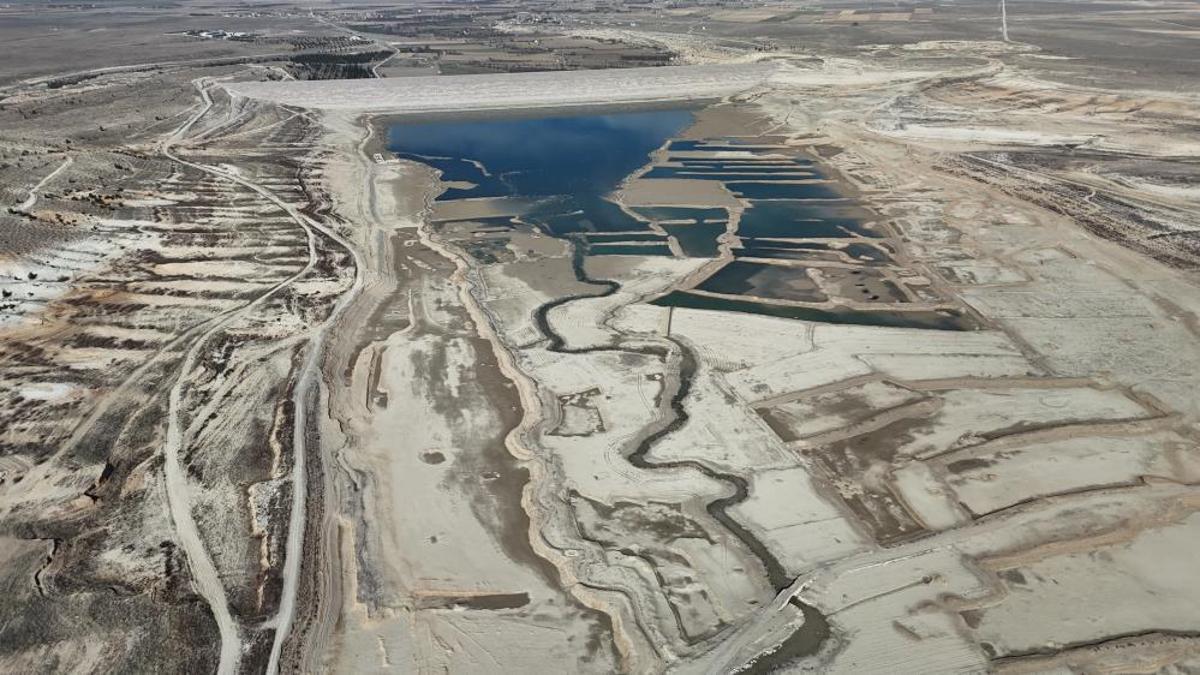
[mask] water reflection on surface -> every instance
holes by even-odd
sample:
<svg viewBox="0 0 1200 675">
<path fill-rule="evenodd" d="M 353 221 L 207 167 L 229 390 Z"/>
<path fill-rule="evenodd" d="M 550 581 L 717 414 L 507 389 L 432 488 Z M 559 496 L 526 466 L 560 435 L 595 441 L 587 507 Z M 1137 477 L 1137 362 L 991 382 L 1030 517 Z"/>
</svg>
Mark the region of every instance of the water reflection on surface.
<svg viewBox="0 0 1200 675">
<path fill-rule="evenodd" d="M 912 293 L 897 280 L 893 258 L 877 215 L 861 203 L 855 189 L 833 178 L 817 155 L 798 149 L 783 137 L 675 139 L 694 120 L 690 110 L 678 109 L 608 114 L 558 115 L 397 124 L 389 130 L 389 148 L 400 157 L 423 162 L 439 170 L 445 189 L 436 199 L 443 203 L 461 200 L 467 211 L 505 197 L 532 201 L 516 220 L 475 218 L 455 222 L 488 239 L 468 242 L 474 256 L 486 264 L 504 260 L 505 228 L 534 226 L 551 235 L 575 240 L 577 269 L 586 256 L 647 256 L 720 257 L 724 241 L 735 258 L 691 289 L 682 289 L 660 298 L 654 304 L 762 314 L 824 322 L 961 330 L 973 327 L 973 321 L 956 310 L 904 308 Z M 665 149 L 653 166 L 636 177 L 654 204 L 654 184 L 660 179 L 720 182 L 742 208 L 680 205 L 678 196 L 663 205 L 625 208 L 609 198 L 624 181 L 646 166 L 653 152 Z M 728 233 L 733 217 L 737 232 Z"/>
</svg>

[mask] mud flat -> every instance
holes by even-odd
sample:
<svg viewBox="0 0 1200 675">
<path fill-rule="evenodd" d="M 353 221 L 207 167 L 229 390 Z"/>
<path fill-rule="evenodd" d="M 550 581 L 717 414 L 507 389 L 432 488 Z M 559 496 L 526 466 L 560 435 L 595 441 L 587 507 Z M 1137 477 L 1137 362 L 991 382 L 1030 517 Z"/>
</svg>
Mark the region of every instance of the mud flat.
<svg viewBox="0 0 1200 675">
<path fill-rule="evenodd" d="M 86 35 L 86 48 L 36 66 L 0 69 L 0 403 L 0 560 L 0 669 L 11 671 L 475 672 L 1183 672 L 1200 668 L 1200 613 L 1191 581 L 1200 506 L 1200 360 L 1195 87 L 1178 87 L 1188 60 L 1137 62 L 1137 89 L 1104 88 L 1125 76 L 1048 47 L 993 39 L 994 26 L 971 9 L 895 12 L 672 9 L 655 15 L 623 3 L 587 13 L 539 8 L 537 25 L 506 4 L 424 19 L 422 10 L 273 8 L 270 19 L 234 11 L 219 20 L 288 31 L 226 40 L 174 32 L 148 41 L 186 40 L 197 61 L 79 63 L 129 29 L 79 31 L 102 12 L 74 4 L 0 29 L 8 35 L 32 26 L 57 47 Z M 435 60 L 454 69 L 552 67 L 582 43 L 602 52 L 715 64 L 701 67 L 344 82 L 256 82 L 297 76 L 414 73 Z M 1133 21 L 1152 60 L 1189 38 L 1187 8 L 1116 5 L 1079 12 L 1106 38 Z M 1067 23 L 1031 7 L 1011 19 L 1014 41 Z M 187 17 L 187 29 L 219 17 Z"/>
<path fill-rule="evenodd" d="M 435 201 L 438 205 L 501 199 L 543 200 L 520 215 L 441 220 L 435 215 L 463 210 L 436 207 L 425 226 L 432 241 L 454 253 L 464 266 L 463 289 L 490 328 L 496 348 L 507 352 L 526 403 L 524 421 L 514 438 L 521 458 L 535 467 L 524 503 L 540 556 L 564 579 L 578 580 L 567 591 L 609 616 L 620 661 L 626 668 L 656 670 L 672 662 L 698 659 L 791 584 L 793 576 L 751 525 L 734 516 L 751 497 L 747 468 L 785 462 L 786 451 L 748 411 L 721 410 L 718 376 L 691 343 L 647 326 L 616 327 L 609 322 L 670 289 L 709 264 L 705 258 L 647 255 L 626 244 L 664 236 L 650 226 L 659 219 L 687 224 L 686 214 L 714 218 L 726 212 L 707 203 L 627 209 L 608 193 L 695 120 L 672 113 L 624 113 L 611 116 L 404 124 L 392 127 L 392 148 L 398 156 L 426 162 L 448 180 Z M 828 637 L 828 627 L 819 611 L 798 600 L 783 607 L 780 663 L 816 651 Z M 571 154 L 589 154 L 594 130 L 619 135 L 604 143 L 605 161 L 586 168 L 567 160 Z M 528 145 L 513 148 L 503 131 L 513 124 L 530 128 Z M 546 286 L 528 273 L 560 268 L 568 283 Z M 676 656 L 669 657 L 652 645 L 665 639 Z M 539 237 L 558 240 L 558 246 L 528 246 Z M 359 564 L 371 566 L 380 554 L 368 552 Z M 538 147 L 539 138 L 554 138 L 554 149 Z M 706 455 L 708 447 L 722 448 L 724 459 Z M 554 503 L 565 490 L 572 497 L 567 505 Z"/>
<path fill-rule="evenodd" d="M 1086 650 L 1108 638 L 1131 640 L 1127 653 L 1158 649 L 1160 634 L 1191 640 L 1183 603 L 1151 615 L 1134 608 L 1117 612 L 1102 627 L 1064 626 L 1061 656 L 1022 630 L 1016 616 L 1041 616 L 1050 610 L 1030 601 L 1005 604 L 1033 575 L 1059 577 L 1086 550 L 1113 560 L 1093 568 L 1121 597 L 1146 598 L 1156 587 L 1133 572 L 1148 551 L 1183 545 L 1194 477 L 1192 404 L 1179 384 L 1180 368 L 1156 375 L 1141 345 L 1118 347 L 1091 327 L 1093 313 L 1129 326 L 1142 321 L 1162 328 L 1155 349 L 1171 344 L 1180 364 L 1200 357 L 1169 308 L 1119 282 L 1127 253 L 1111 242 L 1073 239 L 1070 222 L 1013 198 L 975 197 L 917 161 L 921 179 L 898 171 L 904 151 L 843 120 L 816 135 L 805 123 L 769 124 L 762 119 L 817 118 L 784 92 L 747 103 L 697 109 L 690 125 L 639 148 L 644 165 L 608 190 L 597 180 L 586 197 L 561 193 L 571 180 L 561 167 L 550 189 L 531 188 L 539 165 L 475 145 L 457 149 L 405 146 L 401 127 L 393 148 L 402 162 L 423 161 L 444 176 L 422 230 L 431 245 L 457 261 L 456 285 L 522 398 L 522 419 L 509 436 L 509 451 L 530 471 L 521 502 L 536 553 L 576 602 L 608 616 L 615 663 L 632 670 L 809 667 L 838 672 L 881 671 L 897 666 L 925 671 L 1015 667 L 1033 658 L 1095 658 Z M 478 613 L 490 602 L 509 608 L 524 590 L 507 589 L 482 605 L 455 596 L 421 605 L 433 613 L 450 603 Z M 1037 447 L 1071 459 L 1070 479 L 1029 478 L 1055 461 Z M 1060 300 L 1053 294 L 1086 285 L 1095 292 Z M 671 303 L 682 291 L 711 301 Z M 1100 356 L 1081 351 L 1095 340 L 1106 346 Z M 1115 348 L 1132 360 L 1120 364 L 1107 354 Z M 1123 507 L 1133 509 L 1132 520 L 1113 520 Z M 1073 338 L 1049 340 L 1052 325 Z M 1061 602 L 1078 591 L 1061 584 Z"/>
</svg>

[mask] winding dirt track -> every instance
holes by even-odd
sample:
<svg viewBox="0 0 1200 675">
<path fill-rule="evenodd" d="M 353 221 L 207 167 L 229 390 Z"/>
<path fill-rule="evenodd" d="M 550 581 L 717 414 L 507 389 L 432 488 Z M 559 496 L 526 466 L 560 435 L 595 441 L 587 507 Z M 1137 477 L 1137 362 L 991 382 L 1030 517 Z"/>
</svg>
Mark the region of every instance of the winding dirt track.
<svg viewBox="0 0 1200 675">
<path fill-rule="evenodd" d="M 306 507 L 303 514 L 293 512 L 292 526 L 300 529 L 289 536 L 288 559 L 285 571 L 285 581 L 290 584 L 285 590 L 286 609 L 281 603 L 281 622 L 277 629 L 267 672 L 272 675 L 285 668 L 292 672 L 312 672 L 325 669 L 327 656 L 335 642 L 335 630 L 339 623 L 342 607 L 343 564 L 340 557 L 339 520 L 342 487 L 334 474 L 334 466 L 349 476 L 352 472 L 345 466 L 336 449 L 317 442 L 322 471 L 317 482 L 303 487 L 317 496 L 311 509 Z M 373 124 L 365 123 L 365 134 L 358 142 L 352 155 L 363 174 L 362 192 L 367 206 L 347 215 L 360 229 L 360 241 L 371 241 L 376 233 L 387 230 L 387 225 L 375 210 L 374 162 L 366 149 L 374 134 Z M 355 320 L 358 304 L 370 302 L 371 292 L 380 283 L 371 273 L 381 267 L 369 245 L 362 249 L 350 248 L 355 257 L 356 277 L 354 291 L 345 295 L 327 326 L 334 321 Z M 302 576 L 314 601 L 305 608 L 309 615 L 296 616 L 296 601 Z M 326 347 L 324 333 L 320 350 L 330 357 L 316 365 L 334 369 L 331 349 L 337 349 L 338 338 L 334 338 L 332 347 Z M 359 202 L 348 200 L 344 207 L 351 208 Z M 309 534 L 307 545 L 302 547 L 306 528 Z M 297 412 L 307 411 L 306 407 L 297 404 Z M 365 323 L 368 319 L 359 312 L 360 321 Z"/>
<path fill-rule="evenodd" d="M 261 185 L 226 171 L 180 158 L 171 149 L 214 106 L 204 78 L 195 81 L 202 100 L 200 110 L 172 133 L 159 147 L 165 157 L 182 165 L 238 184 L 255 192 L 285 212 L 306 233 L 308 258 L 302 269 L 242 306 L 226 312 L 210 321 L 188 349 L 170 392 L 168 408 L 168 431 L 164 449 L 166 489 L 172 519 L 199 591 L 211 607 L 221 635 L 219 673 L 235 673 L 242 654 L 241 626 L 230 612 L 227 594 L 197 527 L 191 511 L 191 487 L 183 470 L 180 455 L 188 440 L 182 427 L 181 410 L 186 378 L 209 338 L 311 272 L 318 262 L 317 239 L 319 234 L 338 243 L 357 261 L 356 250 L 339 235 L 302 214 Z M 307 404 L 315 390 L 314 378 L 323 352 L 325 330 L 361 286 L 361 266 L 356 264 L 355 284 L 340 297 L 331 315 L 311 339 L 295 388 L 294 453 L 292 474 L 293 500 L 282 579 L 283 590 L 277 615 L 266 624 L 277 627 L 268 670 L 277 671 L 280 648 L 289 630 L 293 616 L 305 517 Z"/>
<path fill-rule="evenodd" d="M 51 181 L 72 164 L 73 160 L 69 155 L 57 168 L 38 182 L 35 186 L 31 188 L 27 197 L 21 204 L 16 207 L 17 211 L 27 213 L 35 204 L 38 197 L 38 193 Z"/>
</svg>

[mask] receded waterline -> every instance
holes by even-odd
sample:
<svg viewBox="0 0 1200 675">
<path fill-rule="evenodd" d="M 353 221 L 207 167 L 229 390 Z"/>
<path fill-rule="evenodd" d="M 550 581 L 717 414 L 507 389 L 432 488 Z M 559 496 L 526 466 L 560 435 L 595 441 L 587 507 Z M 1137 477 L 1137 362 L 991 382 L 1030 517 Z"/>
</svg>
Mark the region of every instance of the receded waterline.
<svg viewBox="0 0 1200 675">
<path fill-rule="evenodd" d="M 432 158 L 451 172 L 443 171 L 443 180 L 454 182 L 439 198 L 443 201 L 484 197 L 551 197 L 520 218 L 570 242 L 574 279 L 596 289 L 546 302 L 535 310 L 534 324 L 545 337 L 547 350 L 565 354 L 604 351 L 620 352 L 637 351 L 674 365 L 676 376 L 664 417 L 646 430 L 625 457 L 633 465 L 646 470 L 690 468 L 730 488 L 727 495 L 706 504 L 706 511 L 761 562 L 768 584 L 779 593 L 793 581 L 765 544 L 730 514 L 730 509 L 749 499 L 750 482 L 742 476 L 721 471 L 696 460 L 655 460 L 650 452 L 659 441 L 689 422 L 686 404 L 699 365 L 689 345 L 666 335 L 661 346 L 610 346 L 572 349 L 549 321 L 550 311 L 579 299 L 612 295 L 621 288 L 616 281 L 588 277 L 584 264 L 587 255 L 617 253 L 620 234 L 591 241 L 588 233 L 649 233 L 651 221 L 667 216 L 677 228 L 703 226 L 714 237 L 725 229 L 726 209 L 624 210 L 606 196 L 647 161 L 650 154 L 691 123 L 690 111 L 610 114 L 397 125 L 390 130 L 390 150 L 415 159 Z M 815 609 L 798 602 L 806 620 L 798 632 L 807 649 L 817 650 L 828 635 L 828 625 Z M 634 237 L 623 247 L 634 251 L 652 246 L 655 253 L 670 254 L 647 237 Z M 716 253 L 697 241 L 689 241 L 690 250 Z M 503 189 L 491 178 L 504 175 Z"/>
</svg>

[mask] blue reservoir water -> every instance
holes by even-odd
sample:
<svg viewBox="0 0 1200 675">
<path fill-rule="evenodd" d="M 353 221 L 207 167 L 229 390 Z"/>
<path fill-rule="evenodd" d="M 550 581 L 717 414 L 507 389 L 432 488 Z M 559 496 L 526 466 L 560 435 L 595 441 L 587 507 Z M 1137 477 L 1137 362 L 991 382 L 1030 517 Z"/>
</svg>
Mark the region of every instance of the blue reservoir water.
<svg viewBox="0 0 1200 675">
<path fill-rule="evenodd" d="M 703 140 L 678 140 L 672 141 L 668 148 L 671 152 L 682 151 L 703 151 L 707 152 L 730 151 L 743 151 L 757 149 L 768 151 L 777 147 L 773 145 L 765 145 L 755 140 L 728 139 L 724 141 L 705 139 Z"/>
<path fill-rule="evenodd" d="M 632 207 L 634 211 L 640 215 L 655 221 L 692 221 L 698 223 L 716 221 L 725 222 L 728 218 L 727 209 L 721 208 L 678 207 Z"/>
<path fill-rule="evenodd" d="M 739 235 L 750 238 L 764 237 L 789 238 L 833 238 L 848 237 L 854 234 L 862 236 L 879 236 L 864 226 L 864 222 L 871 214 L 860 206 L 840 203 L 826 204 L 819 202 L 800 200 L 765 200 L 755 202 L 743 213 L 739 228 Z"/>
<path fill-rule="evenodd" d="M 567 115 L 397 124 L 389 129 L 389 149 L 399 156 L 423 162 L 442 171 L 444 180 L 470 182 L 476 187 L 454 187 L 439 196 L 439 200 L 503 196 L 552 197 L 526 217 L 559 235 L 581 232 L 646 230 L 646 223 L 627 214 L 615 204 L 603 198 L 627 176 L 647 162 L 649 154 L 692 123 L 692 112 L 679 109 L 599 115 Z"/>
<path fill-rule="evenodd" d="M 789 183 L 767 182 L 730 182 L 725 184 L 729 190 L 739 197 L 754 200 L 796 199 L 801 200 L 837 200 L 845 198 L 832 183 Z"/>
<path fill-rule="evenodd" d="M 665 237 L 657 233 L 652 232 L 638 233 L 604 232 L 606 233 L 589 233 L 584 236 L 585 240 L 590 243 L 636 242 L 654 242 L 665 243 Z"/>
<path fill-rule="evenodd" d="M 813 252 L 835 251 L 835 249 L 827 244 L 816 242 L 803 242 L 784 240 L 740 238 L 741 247 L 733 250 L 735 257 L 775 258 L 789 260 L 800 260 L 811 259 Z M 862 264 L 885 263 L 892 261 L 888 252 L 872 245 L 860 243 L 851 243 L 836 250 Z"/>
<path fill-rule="evenodd" d="M 660 227 L 676 239 L 684 255 L 688 257 L 716 257 L 719 253 L 719 245 L 716 239 L 727 230 L 728 211 L 723 208 L 667 207 L 636 207 L 632 209 L 641 216 L 657 222 Z"/>
<path fill-rule="evenodd" d="M 717 239 L 728 228 L 725 222 L 698 222 L 694 224 L 680 225 L 665 224 L 660 226 L 677 240 L 684 255 L 688 257 L 694 257 L 711 258 L 719 255 L 719 245 Z"/>
<path fill-rule="evenodd" d="M 829 299 L 802 269 L 755 263 L 735 260 L 729 263 L 696 287 L 701 290 L 730 295 L 752 295 L 757 297 L 818 303 Z"/>
<path fill-rule="evenodd" d="M 886 310 L 874 311 L 864 311 L 844 309 L 825 309 L 797 306 L 776 305 L 735 298 L 706 296 L 682 291 L 675 291 L 652 301 L 653 305 L 749 313 L 825 323 L 838 324 L 866 325 L 934 330 L 974 330 L 977 326 L 973 319 L 953 310 L 923 310 L 899 312 Z"/>
<path fill-rule="evenodd" d="M 737 181 L 788 181 L 817 179 L 824 177 L 816 172 L 790 170 L 782 171 L 777 169 L 767 170 L 757 168 L 753 169 L 739 169 L 735 172 L 713 168 L 705 168 L 665 166 L 660 166 L 652 169 L 642 176 L 646 178 L 682 178 L 702 180 L 714 180 L 726 182 Z"/>
<path fill-rule="evenodd" d="M 625 255 L 648 256 L 672 256 L 669 245 L 665 244 L 634 244 L 630 245 L 608 244 L 589 244 L 587 248 L 587 254 L 595 256 L 602 255 Z"/>
<path fill-rule="evenodd" d="M 866 265 L 887 262 L 890 251 L 859 241 L 849 241 L 834 254 L 830 244 L 787 239 L 881 237 L 878 227 L 866 224 L 878 218 L 833 182 L 793 182 L 828 177 L 815 158 L 779 145 L 743 143 L 730 139 L 711 141 L 671 140 L 692 123 L 691 111 L 679 109 L 601 115 L 585 114 L 397 124 L 389 129 L 389 149 L 401 157 L 421 161 L 439 170 L 448 187 L 438 200 L 512 196 L 532 200 L 537 204 L 519 220 L 534 223 L 554 236 L 570 236 L 579 242 L 578 252 L 587 255 L 673 255 L 669 243 L 690 257 L 713 257 L 719 254 L 718 238 L 726 231 L 729 215 L 724 208 L 640 207 L 627 211 L 607 198 L 624 179 L 646 164 L 651 153 L 671 141 L 669 165 L 655 168 L 648 177 L 718 180 L 747 203 L 738 224 L 739 257 L 786 258 L 818 254 L 836 261 L 845 255 Z M 956 311 L 871 310 L 774 304 L 755 299 L 816 303 L 827 301 L 826 290 L 801 268 L 736 259 L 703 282 L 696 293 L 678 289 L 652 302 L 659 305 L 753 313 L 825 322 L 958 330 L 974 329 L 973 319 Z M 471 220 L 474 233 L 500 233 L 495 239 L 468 241 L 476 257 L 490 264 L 500 260 L 491 249 L 502 250 L 505 230 L 523 226 L 506 216 Z M 888 285 L 863 278 L 852 286 L 873 298 L 889 291 Z M 734 152 L 722 157 L 696 157 L 702 152 Z M 891 305 L 905 300 L 895 287 Z M 582 257 L 573 259 L 579 273 Z"/>
</svg>

